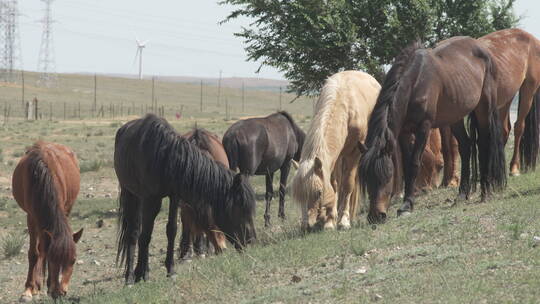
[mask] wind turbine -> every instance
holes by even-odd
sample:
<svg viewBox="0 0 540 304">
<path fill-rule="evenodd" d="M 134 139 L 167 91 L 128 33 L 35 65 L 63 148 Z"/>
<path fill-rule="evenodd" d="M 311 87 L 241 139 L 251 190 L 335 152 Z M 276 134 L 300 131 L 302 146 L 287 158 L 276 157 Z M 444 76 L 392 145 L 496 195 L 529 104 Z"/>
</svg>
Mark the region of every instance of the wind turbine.
<svg viewBox="0 0 540 304">
<path fill-rule="evenodd" d="M 149 41 L 140 42 L 140 40 L 136 38 L 135 40 L 136 42 L 137 48 L 135 57 L 134 61 L 136 61 L 138 56 L 139 60 L 139 79 L 143 79 L 142 70 L 142 56 L 143 50 L 146 46 L 146 45 Z"/>
</svg>

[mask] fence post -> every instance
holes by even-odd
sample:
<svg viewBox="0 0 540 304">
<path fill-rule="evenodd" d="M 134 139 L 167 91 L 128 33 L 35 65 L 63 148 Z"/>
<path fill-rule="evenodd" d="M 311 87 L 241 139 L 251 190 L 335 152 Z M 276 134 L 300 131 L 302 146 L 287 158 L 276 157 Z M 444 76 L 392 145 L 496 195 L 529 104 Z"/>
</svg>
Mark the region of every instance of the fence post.
<svg viewBox="0 0 540 304">
<path fill-rule="evenodd" d="M 203 81 L 201 78 L 200 83 L 200 111 L 202 114 L 203 110 Z"/>
<path fill-rule="evenodd" d="M 66 102 L 64 102 L 63 105 L 63 119 L 66 120 Z"/>
<path fill-rule="evenodd" d="M 242 113 L 245 113 L 245 84 L 243 80 L 242 85 Z"/>
<path fill-rule="evenodd" d="M 95 72 L 94 77 L 94 102 L 92 112 L 92 116 L 95 117 L 95 113 L 97 109 L 97 75 Z"/>
</svg>

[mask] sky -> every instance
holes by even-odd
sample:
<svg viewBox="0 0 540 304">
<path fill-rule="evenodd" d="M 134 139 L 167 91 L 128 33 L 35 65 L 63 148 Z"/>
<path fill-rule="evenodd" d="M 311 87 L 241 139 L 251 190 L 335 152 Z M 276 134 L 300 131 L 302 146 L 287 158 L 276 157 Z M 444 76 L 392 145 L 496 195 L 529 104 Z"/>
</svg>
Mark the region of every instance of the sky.
<svg viewBox="0 0 540 304">
<path fill-rule="evenodd" d="M 144 75 L 175 76 L 218 77 L 221 70 L 224 77 L 252 77 L 284 79 L 280 72 L 270 67 L 262 67 L 260 73 L 255 73 L 261 63 L 247 61 L 242 39 L 232 35 L 243 26 L 249 26 L 250 20 L 244 18 L 221 25 L 217 24 L 226 17 L 233 7 L 218 5 L 216 0 L 189 0 L 185 1 L 169 0 L 56 0 L 52 3 L 54 51 L 57 72 L 72 73 L 82 72 L 104 74 L 136 74 L 139 68 L 135 62 L 136 44 L 135 39 L 148 42 L 143 54 L 143 71 Z M 20 0 L 19 5 L 19 16 L 23 69 L 36 71 L 41 39 L 44 2 L 36 0 Z M 520 27 L 540 38 L 540 0 L 517 0 L 515 10 L 518 15 L 523 16 Z"/>
</svg>

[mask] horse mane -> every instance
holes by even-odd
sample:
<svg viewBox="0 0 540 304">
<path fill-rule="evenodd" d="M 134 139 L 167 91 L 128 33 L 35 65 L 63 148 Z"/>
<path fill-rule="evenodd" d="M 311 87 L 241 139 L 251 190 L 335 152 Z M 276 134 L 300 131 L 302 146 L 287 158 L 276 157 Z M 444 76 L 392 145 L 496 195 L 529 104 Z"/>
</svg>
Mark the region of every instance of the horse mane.
<svg viewBox="0 0 540 304">
<path fill-rule="evenodd" d="M 57 191 L 52 172 L 47 163 L 46 158 L 41 148 L 43 142 L 38 142 L 31 147 L 27 151 L 29 181 L 31 192 L 31 196 L 33 212 L 38 220 L 39 228 L 48 232 L 52 237 L 48 249 L 48 259 L 63 266 L 68 266 L 75 253 L 75 244 L 73 240 L 72 232 L 65 215 L 59 205 L 59 201 Z"/>
<path fill-rule="evenodd" d="M 202 214 L 211 206 L 215 215 L 231 214 L 232 206 L 236 204 L 248 213 L 253 214 L 255 206 L 255 195 L 247 180 L 236 184 L 234 173 L 217 162 L 205 156 L 201 150 L 184 138 L 178 135 L 174 129 L 167 121 L 152 114 L 147 114 L 142 120 L 141 132 L 145 155 L 157 172 L 162 172 L 166 180 L 171 184 L 171 188 L 186 202 L 192 205 L 194 209 Z M 235 200 L 226 199 L 234 196 Z M 243 189 L 232 189 L 239 186 Z M 244 196 L 238 198 L 239 193 Z"/>
<path fill-rule="evenodd" d="M 394 194 L 401 190 L 401 173 L 399 169 L 401 164 L 401 159 L 397 137 L 400 134 L 393 134 L 394 123 L 395 125 L 394 108 L 395 102 L 398 95 L 404 98 L 405 94 L 398 94 L 398 90 L 404 75 L 411 62 L 416 50 L 423 48 L 420 41 L 416 41 L 401 52 L 396 58 L 394 63 L 386 76 L 372 113 L 368 123 L 368 132 L 366 137 L 365 144 L 368 149 L 361 158 L 359 174 L 363 193 L 366 193 L 367 188 L 376 188 L 388 182 L 392 177 L 390 168 L 391 162 L 397 167 L 394 171 Z M 384 149 L 393 153 L 391 156 L 384 153 Z M 402 89 L 408 90 L 411 88 L 403 88 Z"/>
<path fill-rule="evenodd" d="M 315 115 L 306 135 L 301 154 L 301 160 L 299 166 L 291 184 L 292 194 L 294 198 L 298 203 L 303 204 L 316 199 L 317 193 L 321 191 L 324 186 L 318 176 L 313 171 L 314 160 L 316 156 L 324 163 L 328 158 L 328 154 L 326 138 L 326 133 L 334 115 L 334 111 L 341 77 L 339 73 L 331 76 L 326 81 L 316 104 Z"/>
</svg>

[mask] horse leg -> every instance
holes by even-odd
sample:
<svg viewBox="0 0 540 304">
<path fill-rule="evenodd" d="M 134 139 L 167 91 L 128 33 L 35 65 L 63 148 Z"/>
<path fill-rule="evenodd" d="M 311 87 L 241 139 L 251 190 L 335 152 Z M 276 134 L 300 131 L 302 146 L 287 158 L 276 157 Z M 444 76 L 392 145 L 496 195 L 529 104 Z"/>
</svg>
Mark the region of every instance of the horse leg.
<svg viewBox="0 0 540 304">
<path fill-rule="evenodd" d="M 279 205 L 278 215 L 281 219 L 285 220 L 285 212 L 284 208 L 285 200 L 285 194 L 287 181 L 290 170 L 291 165 L 291 161 L 286 161 L 282 167 L 280 169 L 280 175 L 279 200 L 280 198 Z"/>
<path fill-rule="evenodd" d="M 167 276 L 169 277 L 173 276 L 175 272 L 174 269 L 174 245 L 177 232 L 177 224 L 178 210 L 179 200 L 175 197 L 169 197 L 169 209 L 168 222 L 166 227 L 167 239 L 168 239 L 166 261 L 165 259 L 165 264 L 167 271 Z"/>
<path fill-rule="evenodd" d="M 40 288 L 41 283 L 38 279 L 40 270 L 38 266 L 38 258 L 39 254 L 38 249 L 37 234 L 35 230 L 35 226 L 31 219 L 29 215 L 27 215 L 27 224 L 29 233 L 30 241 L 28 252 L 28 259 L 29 265 L 26 283 L 25 284 L 25 290 L 20 299 L 21 302 L 31 302 L 33 295 L 37 294 Z"/>
<path fill-rule="evenodd" d="M 518 116 L 516 121 L 514 125 L 514 147 L 513 156 L 510 165 L 510 175 L 515 176 L 519 176 L 520 172 L 520 147 L 521 141 L 525 126 L 525 120 L 532 106 L 533 98 L 535 93 L 538 88 L 534 82 L 525 82 L 520 89 L 519 96 L 519 101 Z"/>
<path fill-rule="evenodd" d="M 458 196 L 458 200 L 468 200 L 471 188 L 470 180 L 471 176 L 470 168 L 471 146 L 470 139 L 465 128 L 464 121 L 462 120 L 451 126 L 452 133 L 456 139 L 458 143 L 458 148 L 461 161 L 461 173 Z"/>
<path fill-rule="evenodd" d="M 139 237 L 139 248 L 137 265 L 134 272 L 135 276 L 135 282 L 139 282 L 142 278 L 145 282 L 148 280 L 149 270 L 148 260 L 149 256 L 149 246 L 151 239 L 151 235 L 153 231 L 154 223 L 156 217 L 160 210 L 161 206 L 161 198 L 151 198 L 144 201 L 143 205 L 146 210 L 143 210 L 142 217 L 142 226 L 141 233 Z"/>
<path fill-rule="evenodd" d="M 270 225 L 270 207 L 271 201 L 273 197 L 273 184 L 272 186 L 273 180 L 273 172 L 267 172 L 265 176 L 266 176 L 265 181 L 266 179 L 266 195 L 265 193 L 266 207 L 264 216 L 265 222 L 265 227 L 269 227 Z"/>
<path fill-rule="evenodd" d="M 119 243 L 119 249 L 124 247 L 125 253 L 125 285 L 132 285 L 135 281 L 135 276 L 133 271 L 135 251 L 140 232 L 140 227 L 142 202 L 139 198 L 125 188 L 121 188 L 120 195 L 120 205 L 124 213 L 121 218 L 122 222 L 122 228 L 125 240 L 121 240 Z"/>
<path fill-rule="evenodd" d="M 361 152 L 358 148 L 354 148 L 354 150 L 346 155 L 343 155 L 342 159 L 341 174 L 341 184 L 339 185 L 338 206 L 338 215 L 339 219 L 338 226 L 339 229 L 349 229 L 351 226 L 351 219 L 355 218 L 353 213 L 351 216 L 350 211 L 356 209 L 353 207 L 357 202 L 351 201 L 356 199 L 356 197 L 352 197 L 353 190 L 356 184 L 356 176 Z"/>
<path fill-rule="evenodd" d="M 192 239 L 191 240 L 192 235 L 191 228 L 191 221 L 192 213 L 188 211 L 189 206 L 185 204 L 182 204 L 180 214 L 182 227 L 182 231 L 180 245 L 180 260 L 188 260 L 191 249 Z"/>
<path fill-rule="evenodd" d="M 201 257 L 205 257 L 205 251 L 206 251 L 204 247 L 205 240 L 204 233 L 198 233 L 193 239 L 193 246 L 194 252 L 197 256 Z"/>
<path fill-rule="evenodd" d="M 445 127 L 441 128 L 440 127 L 441 141 L 444 167 L 443 165 L 443 176 L 442 187 L 452 187 L 457 185 L 458 181 L 458 177 L 456 173 L 457 169 L 457 155 L 455 138 L 452 134 L 450 127 Z"/>
<path fill-rule="evenodd" d="M 422 158 L 422 155 L 426 145 L 431 129 L 431 122 L 428 120 L 424 120 L 419 126 L 415 134 L 415 139 L 412 153 L 408 155 L 408 161 L 404 161 L 404 168 L 409 166 L 408 170 L 405 170 L 406 175 L 404 200 L 402 205 L 397 212 L 398 216 L 412 212 L 414 208 L 414 196 L 415 184 Z"/>
</svg>

